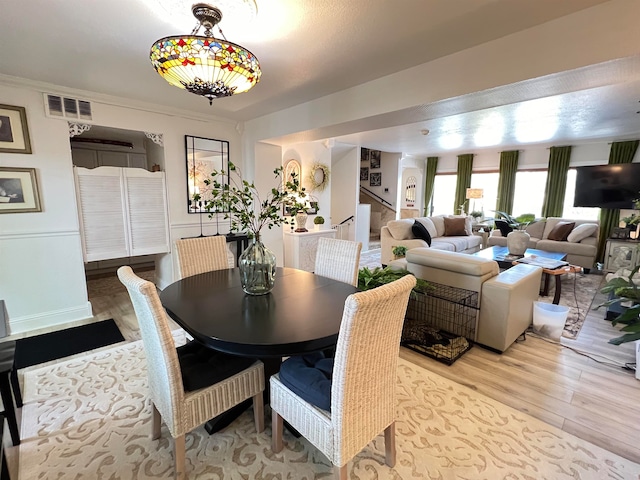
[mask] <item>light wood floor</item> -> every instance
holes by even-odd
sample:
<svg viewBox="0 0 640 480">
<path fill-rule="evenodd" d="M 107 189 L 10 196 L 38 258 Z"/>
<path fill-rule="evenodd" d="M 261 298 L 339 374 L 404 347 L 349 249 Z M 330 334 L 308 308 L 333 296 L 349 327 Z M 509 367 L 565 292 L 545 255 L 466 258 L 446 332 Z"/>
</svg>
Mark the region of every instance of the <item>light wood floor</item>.
<svg viewBox="0 0 640 480">
<path fill-rule="evenodd" d="M 635 379 L 634 373 L 617 366 L 605 365 L 561 346 L 527 334 L 527 340 L 515 343 L 502 355 L 475 346 L 452 365 L 448 366 L 403 348 L 400 355 L 406 359 L 516 409 L 524 412 L 621 456 L 640 464 L 640 381 Z M 616 335 L 616 330 L 605 319 L 602 311 L 588 311 L 587 318 L 577 340 L 562 339 L 563 345 L 606 357 L 612 361 L 598 357 L 603 361 L 620 365 L 635 361 L 634 344 L 627 344 L 616 347 L 606 341 Z M 96 321 L 113 317 L 127 339 L 136 339 L 137 322 L 126 291 L 90 296 Z M 603 295 L 597 294 L 594 305 L 603 300 Z"/>
<path fill-rule="evenodd" d="M 610 345 L 607 340 L 619 335 L 610 322 L 604 320 L 604 312 L 589 310 L 586 320 L 576 340 L 561 338 L 562 345 L 580 350 L 595 358 L 618 366 L 605 365 L 557 344 L 529 335 L 526 339 L 513 345 L 502 355 L 475 346 L 452 365 L 448 366 L 403 348 L 401 352 L 402 357 L 520 411 L 525 412 L 565 431 L 640 464 L 640 383 L 633 372 L 621 368 L 626 363 L 635 363 L 634 344 Z M 603 294 L 597 294 L 593 306 L 605 301 Z"/>
</svg>

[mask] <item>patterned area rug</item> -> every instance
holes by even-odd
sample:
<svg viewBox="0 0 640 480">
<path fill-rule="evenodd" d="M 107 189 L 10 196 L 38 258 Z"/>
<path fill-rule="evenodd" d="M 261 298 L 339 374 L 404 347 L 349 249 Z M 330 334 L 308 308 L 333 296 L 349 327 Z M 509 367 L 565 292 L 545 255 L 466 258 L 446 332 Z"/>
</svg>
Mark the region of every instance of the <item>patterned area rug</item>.
<svg viewBox="0 0 640 480">
<path fill-rule="evenodd" d="M 576 274 L 571 273 L 561 276 L 561 295 L 559 305 L 569 306 L 570 310 L 565 325 L 562 336 L 566 338 L 573 339 L 577 338 L 581 328 L 590 309 L 594 298 L 599 289 L 604 277 L 601 275 L 593 273 L 587 274 Z M 539 301 L 548 303 L 552 302 L 555 291 L 555 278 L 550 280 L 549 296 L 540 296 Z"/>
<path fill-rule="evenodd" d="M 381 435 L 349 463 L 350 479 L 562 479 L 640 479 L 640 466 L 408 362 L 401 359 L 398 374 L 397 463 L 393 470 L 384 465 L 384 443 Z M 145 361 L 139 341 L 25 374 L 24 404 L 22 416 L 22 442 L 20 448 L 20 479 L 97 478 L 138 479 L 173 478 L 173 445 L 164 426 L 161 440 L 151 441 L 151 408 L 148 401 Z M 304 480 L 330 478 L 331 466 L 325 457 L 303 439 L 296 439 L 285 432 L 285 449 L 277 455 L 270 450 L 270 416 L 267 408 L 267 429 L 261 434 L 256 434 L 250 410 L 223 431 L 209 436 L 202 426 L 186 436 L 187 468 L 191 479 L 289 479 Z"/>
</svg>

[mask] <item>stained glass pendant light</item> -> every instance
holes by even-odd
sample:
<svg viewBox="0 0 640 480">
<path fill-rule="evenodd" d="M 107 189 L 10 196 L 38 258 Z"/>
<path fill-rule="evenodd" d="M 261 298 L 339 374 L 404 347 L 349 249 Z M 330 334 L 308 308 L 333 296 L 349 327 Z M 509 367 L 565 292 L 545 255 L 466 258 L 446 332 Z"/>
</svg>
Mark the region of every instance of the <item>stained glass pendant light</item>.
<svg viewBox="0 0 640 480">
<path fill-rule="evenodd" d="M 260 80 L 261 72 L 258 60 L 252 53 L 241 46 L 227 41 L 218 26 L 218 29 L 224 40 L 216 39 L 210 30 L 222 20 L 222 12 L 217 8 L 206 4 L 200 3 L 192 6 L 192 13 L 199 22 L 190 35 L 166 37 L 158 40 L 151 46 L 150 61 L 159 75 L 172 85 L 198 95 L 208 98 L 211 105 L 213 99 L 230 96 L 248 91 Z M 203 36 L 196 35 L 202 26 L 205 30 Z"/>
</svg>

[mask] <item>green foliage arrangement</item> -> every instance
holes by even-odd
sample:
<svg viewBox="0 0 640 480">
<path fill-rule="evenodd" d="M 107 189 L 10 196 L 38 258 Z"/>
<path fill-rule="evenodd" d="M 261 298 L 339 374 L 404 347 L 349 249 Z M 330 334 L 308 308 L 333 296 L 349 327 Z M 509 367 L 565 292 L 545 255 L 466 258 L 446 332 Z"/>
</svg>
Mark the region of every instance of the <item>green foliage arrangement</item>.
<svg viewBox="0 0 640 480">
<path fill-rule="evenodd" d="M 628 278 L 619 277 L 611 279 L 601 290 L 602 293 L 608 294 L 613 292 L 617 298 L 608 301 L 594 308 L 595 309 L 608 306 L 622 302 L 630 302 L 633 304 L 612 321 L 612 325 L 622 324 L 621 332 L 625 332 L 624 335 L 609 340 L 609 343 L 616 345 L 637 340 L 640 340 L 640 288 L 632 281 L 633 277 L 640 268 L 638 264 L 631 272 Z"/>
<path fill-rule="evenodd" d="M 398 245 L 400 246 L 395 246 L 392 248 L 392 252 L 395 256 L 399 257 L 403 257 L 406 256 L 407 251 L 407 247 Z"/>
<path fill-rule="evenodd" d="M 481 211 L 472 211 L 469 215 L 474 218 L 476 219 L 480 218 L 485 214 Z"/>
<path fill-rule="evenodd" d="M 271 189 L 263 200 L 254 184 L 244 180 L 241 172 L 233 163 L 229 161 L 229 171 L 215 170 L 211 173 L 211 177 L 204 180 L 207 190 L 205 206 L 210 218 L 217 212 L 225 212 L 224 219 L 230 219 L 230 232 L 246 232 L 249 237 L 254 238 L 259 237 L 261 230 L 266 227 L 270 229 L 288 222 L 282 215 L 283 206 L 290 207 L 306 197 L 305 188 L 300 186 L 300 182 L 295 173 L 283 183 L 283 167 L 276 168 L 273 173 L 278 185 Z M 195 194 L 193 200 L 201 200 L 201 195 Z M 220 180 L 228 177 L 228 183 Z"/>
<path fill-rule="evenodd" d="M 537 220 L 534 214 L 523 214 L 517 217 L 515 217 L 505 212 L 499 211 L 495 211 L 496 215 L 499 215 L 498 220 L 501 216 L 512 228 L 519 230 L 523 230 L 529 225 L 536 222 Z"/>
<path fill-rule="evenodd" d="M 321 216 L 316 216 L 314 219 L 314 224 L 319 225 L 321 225 L 325 223 L 325 219 Z"/>
<path fill-rule="evenodd" d="M 405 270 L 392 269 L 392 268 L 388 266 L 386 267 L 375 267 L 372 271 L 367 267 L 361 268 L 358 273 L 358 290 L 367 290 L 378 287 L 385 284 L 390 283 L 410 273 L 409 271 Z M 417 283 L 412 292 L 412 294 L 416 293 L 424 293 L 432 289 L 429 283 L 422 279 L 417 279 Z"/>
</svg>

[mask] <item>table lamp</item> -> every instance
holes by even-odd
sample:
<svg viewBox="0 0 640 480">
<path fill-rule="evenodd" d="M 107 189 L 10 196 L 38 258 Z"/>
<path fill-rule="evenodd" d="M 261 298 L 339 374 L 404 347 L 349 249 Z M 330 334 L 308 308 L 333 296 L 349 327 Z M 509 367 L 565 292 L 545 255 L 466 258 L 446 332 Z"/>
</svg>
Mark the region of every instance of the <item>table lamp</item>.
<svg viewBox="0 0 640 480">
<path fill-rule="evenodd" d="M 479 188 L 467 188 L 466 191 L 466 198 L 467 200 L 472 199 L 474 200 L 473 208 L 470 210 L 474 211 L 475 209 L 475 200 L 478 199 L 482 199 L 483 197 L 483 189 Z"/>
</svg>

